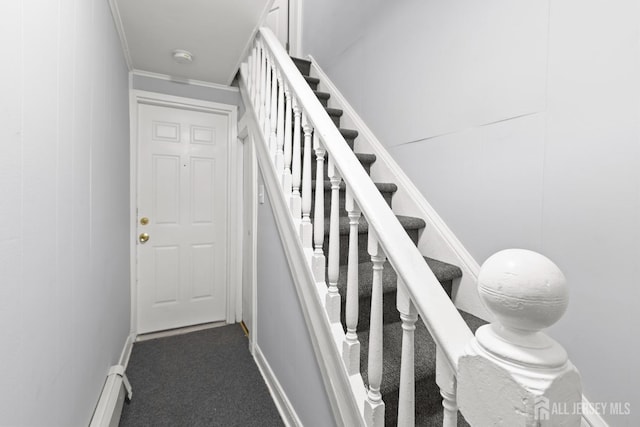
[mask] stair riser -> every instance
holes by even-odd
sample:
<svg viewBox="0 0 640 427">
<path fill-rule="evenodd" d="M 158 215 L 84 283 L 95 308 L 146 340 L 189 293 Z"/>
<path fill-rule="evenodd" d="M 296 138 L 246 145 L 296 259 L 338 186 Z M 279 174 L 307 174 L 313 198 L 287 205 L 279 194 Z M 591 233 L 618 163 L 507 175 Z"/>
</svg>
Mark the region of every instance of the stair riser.
<svg viewBox="0 0 640 427">
<path fill-rule="evenodd" d="M 383 293 L 383 323 L 385 324 L 397 322 L 401 321 L 399 313 L 396 308 L 396 291 Z M 370 325 L 371 299 L 370 297 L 359 297 L 358 304 L 359 313 L 357 330 L 359 331 L 368 330 Z M 345 307 L 346 300 L 343 300 L 341 307 L 341 321 L 346 332 Z"/>
<path fill-rule="evenodd" d="M 303 75 L 308 76 L 309 76 L 311 63 L 309 61 L 297 58 L 292 58 L 293 62 Z"/>
<path fill-rule="evenodd" d="M 371 260 L 371 256 L 369 255 L 367 250 L 368 238 L 368 233 L 359 233 L 358 244 L 358 258 L 359 262 L 366 262 Z M 348 260 L 348 242 L 349 238 L 348 234 L 340 235 L 339 248 L 339 265 L 346 265 Z M 412 241 L 417 244 L 418 238 L 418 230 L 407 230 L 407 232 Z M 323 245 L 325 251 L 325 255 L 328 255 L 328 250 L 329 230 L 325 230 L 325 237 Z"/>
<path fill-rule="evenodd" d="M 351 150 L 354 150 L 354 144 L 355 138 L 345 137 L 345 141 L 346 141 Z M 302 150 L 303 152 L 304 140 L 304 133 L 302 129 L 302 127 L 300 131 L 301 147 L 301 155 L 303 155 Z M 312 153 L 312 157 L 315 162 L 315 155 L 316 154 Z M 292 132 L 292 139 L 293 137 L 293 130 Z"/>
<path fill-rule="evenodd" d="M 341 122 L 341 117 L 339 116 L 329 115 L 330 118 L 336 126 L 338 128 L 340 128 Z M 303 135 L 303 133 L 301 130 L 301 135 Z M 325 107 L 327 106 L 325 105 L 324 105 Z"/>
<path fill-rule="evenodd" d="M 416 422 L 416 426 L 422 425 L 419 420 L 424 420 L 439 411 L 443 412 L 442 399 L 440 395 L 440 390 L 435 381 L 435 375 L 427 378 L 417 381 L 415 385 Z M 385 425 L 396 425 L 397 421 L 398 402 L 400 393 L 397 390 L 383 394 L 383 399 L 385 403 Z"/>
<path fill-rule="evenodd" d="M 400 321 L 400 315 L 396 307 L 397 292 L 394 290 L 383 293 L 383 323 L 386 324 Z M 358 303 L 359 313 L 357 330 L 360 331 L 368 330 L 370 325 L 371 299 L 370 295 L 368 296 L 360 296 Z M 346 299 L 345 295 L 342 295 L 341 314 L 341 321 L 346 332 L 345 313 L 345 309 Z M 452 281 L 448 281 L 441 284 L 449 296 L 451 293 Z"/>
<path fill-rule="evenodd" d="M 315 91 L 316 90 L 318 90 L 318 83 L 313 82 L 309 82 L 307 79 L 307 84 L 309 85 L 311 89 Z"/>
<path fill-rule="evenodd" d="M 313 181 L 316 178 L 317 164 L 315 153 L 313 153 L 312 156 L 312 162 L 311 169 L 312 173 L 311 175 Z M 325 160 L 323 166 L 323 177 L 326 179 L 324 180 L 328 179 L 328 160 L 326 156 L 325 155 Z M 370 174 L 371 164 L 372 163 L 362 163 L 361 161 L 361 163 L 365 170 L 367 174 Z"/>
<path fill-rule="evenodd" d="M 435 370 L 428 370 L 421 375 L 416 377 L 416 407 L 421 406 L 429 411 L 433 410 L 424 407 L 436 402 L 438 405 L 441 401 L 439 390 L 435 381 Z M 400 375 L 400 369 L 393 369 L 388 365 L 383 365 L 383 380 L 381 386 L 381 390 L 385 403 L 397 403 Z M 360 363 L 362 368 L 366 367 L 368 354 L 369 345 L 368 340 L 368 332 L 358 334 L 361 345 Z M 420 357 L 420 351 L 419 347 L 422 347 L 422 356 L 428 358 L 431 362 L 435 363 L 435 352 L 424 353 L 426 346 L 430 348 L 436 345 L 430 337 L 428 339 L 429 343 L 415 341 L 416 347 L 416 357 Z M 397 323 L 390 328 L 388 326 L 384 328 L 385 333 L 393 333 L 396 337 L 402 338 L 402 327 L 401 323 Z M 367 371 L 365 368 L 363 374 L 363 379 L 367 384 L 368 380 Z M 413 339 L 426 338 L 417 333 Z M 426 332 L 425 326 L 417 326 L 420 328 Z M 418 322 L 423 322 L 419 317 Z M 435 389 L 437 393 L 431 393 Z M 385 344 L 389 340 L 384 340 Z M 399 351 L 395 354 L 399 355 Z"/>
<path fill-rule="evenodd" d="M 329 218 L 331 211 L 331 199 L 332 193 L 331 189 L 325 189 L 324 194 L 325 207 L 324 212 L 325 218 Z M 346 202 L 346 192 L 343 190 L 339 190 L 339 216 L 344 217 L 348 216 L 345 206 Z M 393 192 L 381 192 L 381 194 L 389 206 L 391 207 Z M 311 215 L 313 216 L 315 212 L 315 187 L 312 191 L 312 200 Z"/>
</svg>

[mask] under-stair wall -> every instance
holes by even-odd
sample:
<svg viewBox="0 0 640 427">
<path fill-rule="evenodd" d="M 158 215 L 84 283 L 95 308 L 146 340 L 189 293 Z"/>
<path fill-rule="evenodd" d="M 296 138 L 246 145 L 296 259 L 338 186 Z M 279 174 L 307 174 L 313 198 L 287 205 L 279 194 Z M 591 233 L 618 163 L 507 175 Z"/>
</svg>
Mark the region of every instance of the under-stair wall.
<svg viewBox="0 0 640 427">
<path fill-rule="evenodd" d="M 640 91 L 637 39 L 638 2 L 624 1 L 613 7 L 597 1 L 497 2 L 360 2 L 347 8 L 342 1 L 311 0 L 305 3 L 304 54 L 312 54 L 480 264 L 499 247 L 523 247 L 541 251 L 559 263 L 572 285 L 570 306 L 565 319 L 552 329 L 552 334 L 564 343 L 584 376 L 585 395 L 594 402 L 630 402 L 633 407 L 640 406 L 640 391 L 626 379 L 629 374 L 640 377 L 635 359 L 638 345 L 625 334 L 629 324 L 640 323 L 635 304 L 636 287 L 640 207 L 637 202 L 637 184 L 640 180 L 639 124 L 636 106 Z M 602 414 L 612 425 L 640 423 L 640 410 L 626 415 Z"/>
<path fill-rule="evenodd" d="M 255 334 L 257 344 L 254 356 L 265 377 L 271 380 L 270 387 L 283 418 L 293 425 L 316 427 L 322 427 L 335 425 L 334 417 L 332 412 L 304 316 L 278 229 L 270 196 L 263 189 L 264 203 L 258 204 L 257 230 L 257 330 L 249 333 Z M 258 185 L 265 189 L 261 173 Z"/>
</svg>

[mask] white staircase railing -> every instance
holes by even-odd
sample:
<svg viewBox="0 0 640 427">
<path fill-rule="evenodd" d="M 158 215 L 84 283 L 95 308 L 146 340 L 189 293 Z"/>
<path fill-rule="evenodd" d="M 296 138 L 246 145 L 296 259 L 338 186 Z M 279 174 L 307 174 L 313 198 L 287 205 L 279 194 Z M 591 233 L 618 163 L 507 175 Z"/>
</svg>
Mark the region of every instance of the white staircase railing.
<svg viewBox="0 0 640 427">
<path fill-rule="evenodd" d="M 398 425 L 414 426 L 416 404 L 414 387 L 414 330 L 419 315 L 437 344 L 437 380 L 443 399 L 445 426 L 457 426 L 458 405 L 470 425 L 557 425 L 579 425 L 579 415 L 553 414 L 551 403 L 578 404 L 581 400 L 579 375 L 560 346 L 540 331 L 560 318 L 567 304 L 566 286 L 561 272 L 547 259 L 533 252 L 518 250 L 504 251 L 489 259 L 482 268 L 479 282 L 481 297 L 499 321 L 480 328 L 474 336 L 386 202 L 292 61 L 269 29 L 261 28 L 241 71 L 240 86 L 247 109 L 256 122 L 254 138 L 269 158 L 259 158 L 262 167 L 274 168 L 280 191 L 290 209 L 290 219 L 298 232 L 302 249 L 315 282 L 318 301 L 322 302 L 336 348 L 340 352 L 353 394 L 362 423 L 369 426 L 383 426 L 385 408 L 380 391 L 383 371 L 382 276 L 384 263 L 387 259 L 398 275 L 397 307 L 401 316 L 403 332 Z M 358 321 L 358 225 L 362 214 L 368 223 L 368 250 L 373 266 L 373 275 L 368 364 L 368 385 L 363 384 L 360 374 L 360 344 L 356 333 Z M 339 188 L 343 181 L 346 187 L 346 209 L 349 220 L 349 233 L 346 302 L 346 335 L 340 323 L 340 295 L 337 288 L 339 267 Z M 323 247 L 325 233 L 324 202 L 325 162 L 331 189 L 328 248 Z M 312 161 L 316 163 L 315 209 L 312 216 Z"/>
</svg>

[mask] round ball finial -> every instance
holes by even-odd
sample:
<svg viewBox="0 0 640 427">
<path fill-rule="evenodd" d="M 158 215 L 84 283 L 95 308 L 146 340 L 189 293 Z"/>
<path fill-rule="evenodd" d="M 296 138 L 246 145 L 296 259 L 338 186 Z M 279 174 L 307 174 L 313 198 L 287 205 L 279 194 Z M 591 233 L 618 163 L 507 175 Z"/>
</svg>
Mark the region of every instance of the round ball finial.
<svg viewBox="0 0 640 427">
<path fill-rule="evenodd" d="M 534 332 L 549 327 L 559 320 L 564 313 L 568 305 L 568 288 L 565 277 L 558 267 L 550 260 L 544 256 L 532 251 L 521 249 L 509 249 L 498 252 L 487 259 L 482 266 L 478 278 L 478 290 L 481 298 L 487 309 L 493 313 L 501 324 L 507 328 Z"/>
</svg>

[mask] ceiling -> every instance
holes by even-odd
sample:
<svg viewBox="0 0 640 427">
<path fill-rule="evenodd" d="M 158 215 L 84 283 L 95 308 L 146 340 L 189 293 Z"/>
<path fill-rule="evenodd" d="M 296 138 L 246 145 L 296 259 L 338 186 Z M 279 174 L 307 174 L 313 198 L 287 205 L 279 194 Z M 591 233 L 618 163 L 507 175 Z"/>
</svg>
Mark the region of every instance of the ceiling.
<svg viewBox="0 0 640 427">
<path fill-rule="evenodd" d="M 225 85 L 230 84 L 245 54 L 256 28 L 273 0 L 109 0 L 129 67 L 133 71 L 142 71 L 165 75 L 178 80 L 192 80 Z M 172 52 L 177 49 L 189 51 L 193 56 L 193 61 L 188 64 L 181 64 L 173 61 Z"/>
</svg>

